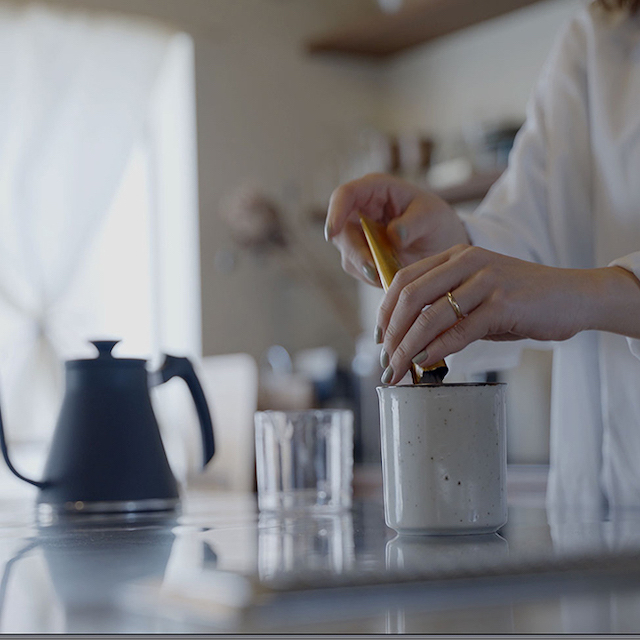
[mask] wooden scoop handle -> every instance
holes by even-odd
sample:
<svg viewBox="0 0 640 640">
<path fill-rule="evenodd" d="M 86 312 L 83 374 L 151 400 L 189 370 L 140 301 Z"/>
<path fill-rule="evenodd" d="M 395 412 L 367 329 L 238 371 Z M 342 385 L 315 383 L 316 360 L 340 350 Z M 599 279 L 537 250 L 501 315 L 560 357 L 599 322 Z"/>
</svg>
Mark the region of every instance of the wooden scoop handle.
<svg viewBox="0 0 640 640">
<path fill-rule="evenodd" d="M 377 270 L 382 286 L 386 292 L 390 286 L 393 278 L 401 266 L 386 232 L 386 228 L 382 225 L 369 220 L 360 214 L 360 222 Z M 430 382 L 441 383 L 448 371 L 445 361 L 441 360 L 425 370 L 413 362 L 411 366 L 411 372 L 413 384 L 417 384 L 421 382 Z"/>
</svg>

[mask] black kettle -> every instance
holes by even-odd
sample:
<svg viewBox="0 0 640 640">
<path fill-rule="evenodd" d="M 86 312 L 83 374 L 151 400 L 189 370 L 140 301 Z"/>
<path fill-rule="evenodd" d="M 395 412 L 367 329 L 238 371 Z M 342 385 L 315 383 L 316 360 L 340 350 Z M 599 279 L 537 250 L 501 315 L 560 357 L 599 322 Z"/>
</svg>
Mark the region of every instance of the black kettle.
<svg viewBox="0 0 640 640">
<path fill-rule="evenodd" d="M 98 358 L 66 361 L 66 390 L 42 480 L 36 481 L 25 477 L 15 469 L 9 458 L 0 414 L 0 447 L 9 469 L 19 478 L 40 488 L 38 502 L 40 515 L 173 511 L 179 504 L 178 486 L 167 459 L 150 399 L 149 387 L 161 384 L 176 376 L 184 379 L 190 390 L 197 409 L 202 435 L 204 468 L 214 454 L 214 440 L 212 422 L 204 393 L 191 362 L 186 358 L 167 355 L 160 369 L 151 373 L 146 370 L 146 360 L 114 358 L 111 352 L 118 341 L 92 341 L 98 351 Z"/>
</svg>

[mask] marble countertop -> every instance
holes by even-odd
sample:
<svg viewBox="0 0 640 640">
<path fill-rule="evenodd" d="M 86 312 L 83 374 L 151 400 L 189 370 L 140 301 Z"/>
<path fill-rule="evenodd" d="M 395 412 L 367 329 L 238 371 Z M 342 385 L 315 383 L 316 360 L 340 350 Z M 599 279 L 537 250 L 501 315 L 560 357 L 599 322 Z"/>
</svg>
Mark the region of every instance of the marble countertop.
<svg viewBox="0 0 640 640">
<path fill-rule="evenodd" d="M 640 511 L 630 510 L 603 517 L 598 514 L 546 512 L 543 499 L 543 469 L 510 469 L 509 522 L 497 535 L 402 539 L 384 525 L 382 502 L 372 481 L 348 513 L 287 516 L 258 513 L 254 495 L 191 491 L 185 495 L 181 515 L 136 521 L 76 520 L 70 525 L 37 526 L 31 502 L 6 500 L 0 502 L 0 555 L 4 570 L 0 586 L 0 631 L 11 633 L 186 633 L 219 632 L 272 633 L 640 633 Z"/>
</svg>

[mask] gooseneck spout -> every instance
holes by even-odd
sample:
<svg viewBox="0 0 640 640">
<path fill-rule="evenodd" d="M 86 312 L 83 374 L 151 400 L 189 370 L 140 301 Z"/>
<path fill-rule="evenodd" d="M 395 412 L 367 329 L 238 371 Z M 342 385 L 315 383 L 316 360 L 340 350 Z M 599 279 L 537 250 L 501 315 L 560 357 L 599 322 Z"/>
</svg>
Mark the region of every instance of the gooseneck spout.
<svg viewBox="0 0 640 640">
<path fill-rule="evenodd" d="M 5 461 L 11 472 L 20 479 L 41 489 L 46 487 L 47 483 L 30 479 L 26 477 L 16 470 L 9 457 L 2 417 L 1 409 L 0 411 L 0 448 Z"/>
</svg>

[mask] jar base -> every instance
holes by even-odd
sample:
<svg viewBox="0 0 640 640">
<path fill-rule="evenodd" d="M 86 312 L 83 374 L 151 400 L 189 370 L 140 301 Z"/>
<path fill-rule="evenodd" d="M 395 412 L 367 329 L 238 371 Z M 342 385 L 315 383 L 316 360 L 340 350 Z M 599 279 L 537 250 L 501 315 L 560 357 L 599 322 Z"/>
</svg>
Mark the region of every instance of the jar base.
<svg viewBox="0 0 640 640">
<path fill-rule="evenodd" d="M 476 527 L 463 526 L 457 527 L 416 527 L 406 528 L 394 526 L 387 523 L 387 526 L 395 531 L 401 536 L 454 536 L 483 535 L 497 533 L 506 523 Z"/>
</svg>

